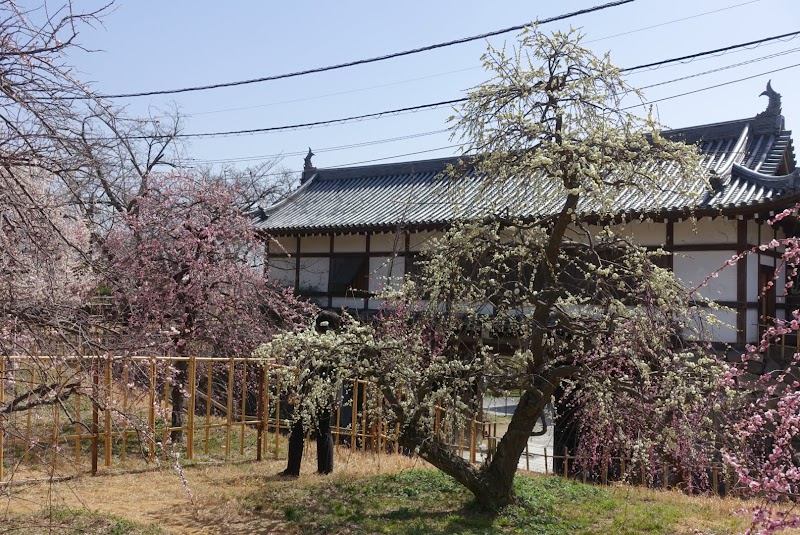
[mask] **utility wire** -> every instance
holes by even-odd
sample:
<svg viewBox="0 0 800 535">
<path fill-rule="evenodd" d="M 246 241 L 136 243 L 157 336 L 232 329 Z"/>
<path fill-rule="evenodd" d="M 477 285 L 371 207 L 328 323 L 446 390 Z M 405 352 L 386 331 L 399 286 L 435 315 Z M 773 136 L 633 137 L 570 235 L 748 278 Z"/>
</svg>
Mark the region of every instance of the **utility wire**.
<svg viewBox="0 0 800 535">
<path fill-rule="evenodd" d="M 185 117 L 193 117 L 195 116 L 246 110 L 310 101 L 377 89 L 415 82 L 462 72 L 481 69 L 481 66 L 477 66 L 437 73 L 426 76 L 411 78 L 388 83 L 323 94 L 306 97 L 249 106 L 197 112 L 181 114 Z"/>
<path fill-rule="evenodd" d="M 769 74 L 793 68 L 800 67 L 800 63 L 729 81 L 682 93 L 644 102 L 620 109 L 623 111 L 693 94 L 728 85 L 748 80 Z M 441 133 L 448 129 L 428 132 L 395 138 L 391 138 L 347 146 L 333 147 L 318 150 L 320 152 L 338 150 L 345 148 L 357 147 L 406 139 Z M 404 154 L 396 155 L 388 157 L 345 164 L 336 167 L 344 167 L 389 159 L 457 147 L 461 145 L 450 145 L 450 146 Z M 292 155 L 302 155 L 306 152 L 298 152 L 293 153 L 270 155 L 274 157 Z M 217 162 L 234 161 L 234 160 L 221 159 L 219 160 L 209 160 L 205 162 Z M 257 157 L 237 159 L 236 160 L 258 159 Z M 707 74 L 711 72 L 715 72 L 723 69 L 717 69 L 702 74 Z M 681 78 L 673 81 L 683 80 Z M 734 67 L 729 65 L 727 68 Z"/>
<path fill-rule="evenodd" d="M 369 146 L 412 139 L 449 132 L 449 129 L 445 128 L 437 130 L 395 137 L 337 146 L 313 149 L 315 153 L 321 153 Z M 295 152 L 288 152 L 262 155 L 248 156 L 236 158 L 206 159 L 196 159 L 190 158 L 187 160 L 196 163 L 211 163 L 234 162 L 241 162 L 253 160 L 260 160 L 291 156 L 303 156 L 308 153 L 305 151 L 297 151 Z"/>
<path fill-rule="evenodd" d="M 145 135 L 123 136 L 128 139 L 188 138 L 224 137 L 229 136 L 244 135 L 309 128 L 339 124 L 378 118 L 389 115 L 395 115 L 409 113 L 451 105 L 467 101 L 468 97 L 390 110 L 342 118 L 305 123 L 252 129 L 217 132 L 161 135 Z M 110 137 L 89 138 L 90 141 L 112 141 L 118 138 Z"/>
<path fill-rule="evenodd" d="M 629 110 L 640 106 L 644 106 L 672 99 L 693 94 L 712 89 L 725 86 L 759 77 L 764 75 L 799 67 L 800 63 L 791 65 L 749 76 L 709 86 L 686 92 L 644 102 L 623 108 L 620 111 Z"/>
<path fill-rule="evenodd" d="M 642 90 L 669 84 L 710 74 L 790 54 L 800 52 L 800 47 L 797 47 L 733 64 L 710 70 L 641 87 L 638 89 Z M 449 128 L 390 138 L 375 140 L 352 144 L 314 149 L 315 153 L 322 153 L 356 148 L 400 141 L 438 134 L 449 131 Z M 304 156 L 307 151 L 297 151 L 272 154 L 247 156 L 232 158 L 208 159 L 189 159 L 189 161 L 200 164 L 223 163 L 227 162 L 234 163 L 293 156 Z"/>
<path fill-rule="evenodd" d="M 685 21 L 696 18 L 732 9 L 761 1 L 759 0 L 751 0 L 746 2 L 722 8 L 693 15 L 645 27 L 627 31 L 599 38 L 589 40 L 584 42 L 587 44 L 601 41 L 631 34 Z"/>
<path fill-rule="evenodd" d="M 141 140 L 165 138 L 199 138 L 222 137 L 294 130 L 305 128 L 311 128 L 380 118 L 385 116 L 416 112 L 466 102 L 468 97 L 460 98 L 372 113 L 327 120 L 296 124 L 271 127 L 215 132 L 177 134 L 167 135 L 145 135 L 125 136 L 126 139 Z M 627 68 L 621 69 L 620 72 L 627 72 L 647 68 L 657 68 L 667 64 L 679 62 L 713 54 L 724 54 L 736 49 L 755 45 L 757 46 L 766 42 L 781 39 L 791 40 L 798 35 L 800 31 L 789 33 L 712 50 Z M 92 141 L 112 141 L 118 138 L 110 137 L 97 137 L 88 139 Z M 734 83 L 752 78 L 752 77 L 727 82 Z M 785 69 L 777 69 L 763 74 L 777 72 Z M 707 89 L 720 86 L 712 86 Z"/>
<path fill-rule="evenodd" d="M 656 83 L 636 88 L 642 90 L 686 80 L 742 66 L 790 54 L 800 51 L 800 47 L 790 49 L 772 54 L 755 58 L 741 62 L 693 74 Z"/>
<path fill-rule="evenodd" d="M 659 67 L 671 63 L 683 62 L 687 60 L 692 60 L 700 57 L 719 53 L 721 54 L 733 50 L 750 46 L 762 44 L 771 41 L 788 38 L 787 41 L 795 38 L 800 32 L 796 31 L 771 37 L 730 46 L 679 57 L 622 69 L 620 72 L 629 72 L 642 69 Z"/>
<path fill-rule="evenodd" d="M 185 113 L 184 117 L 192 117 L 202 115 L 239 111 L 307 101 L 348 94 L 397 85 L 473 70 L 482 68 L 478 66 L 437 73 L 431 75 L 371 86 L 295 99 L 288 100 L 250 106 L 223 109 L 190 113 Z M 787 41 L 792 40 L 799 32 L 795 33 L 772 37 L 755 42 L 759 44 L 766 42 L 783 38 L 787 35 L 791 36 Z M 739 45 L 735 45 L 721 54 L 722 55 L 753 44 L 753 41 Z M 699 54 L 706 55 L 716 54 L 719 50 L 707 51 Z M 641 67 L 634 67 L 627 69 L 623 69 L 623 72 L 629 72 Z M 703 13 L 689 18 L 699 17 L 708 13 Z M 761 0 L 752 0 L 749 3 L 760 1 Z M 653 86 L 647 86 L 639 89 L 645 89 Z M 616 37 L 617 35 L 607 37 Z M 678 19 L 682 21 L 686 19 Z"/>
<path fill-rule="evenodd" d="M 608 3 L 552 17 L 481 34 L 394 53 L 327 66 L 287 73 L 245 80 L 173 89 L 91 96 L 68 97 L 73 100 L 129 98 L 136 97 L 183 93 L 238 86 L 289 78 L 335 70 L 360 65 L 378 62 L 460 44 L 484 39 L 522 29 L 533 24 L 542 25 L 634 2 L 636 0 L 618 0 Z"/>
<path fill-rule="evenodd" d="M 318 127 L 379 118 L 383 116 L 417 112 L 428 109 L 434 109 L 442 106 L 458 104 L 468 101 L 468 97 L 461 98 L 373 113 L 328 120 L 319 121 L 289 125 L 251 129 L 216 132 L 176 134 L 172 137 L 179 138 L 198 138 L 221 137 L 256 134 Z M 645 68 L 653 68 L 672 63 L 683 61 L 713 54 L 724 54 L 733 50 L 789 37 L 793 39 L 800 31 L 789 33 L 712 50 L 651 63 L 634 67 L 621 69 L 621 72 L 628 72 Z M 139 135 L 141 136 L 127 136 L 128 139 L 151 139 L 158 136 Z M 114 138 L 96 138 L 92 141 L 110 141 Z"/>
<path fill-rule="evenodd" d="M 436 148 L 395 155 L 379 158 L 354 162 L 327 167 L 324 169 L 330 169 L 346 167 L 368 163 L 371 163 L 379 161 L 383 161 L 395 158 L 410 156 L 415 155 L 460 147 L 462 145 L 455 144 Z"/>
</svg>

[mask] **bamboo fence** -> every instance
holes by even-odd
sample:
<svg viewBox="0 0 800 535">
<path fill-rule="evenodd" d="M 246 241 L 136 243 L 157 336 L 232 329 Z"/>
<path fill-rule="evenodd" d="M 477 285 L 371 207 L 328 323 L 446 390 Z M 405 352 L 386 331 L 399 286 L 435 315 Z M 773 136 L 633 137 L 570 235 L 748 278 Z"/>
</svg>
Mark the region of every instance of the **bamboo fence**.
<svg viewBox="0 0 800 535">
<path fill-rule="evenodd" d="M 122 357 L 49 356 L 27 357 L 0 357 L 0 403 L 2 407 L 40 385 L 59 385 L 38 405 L 0 415 L 0 487 L 21 480 L 47 479 L 68 475 L 134 470 L 155 462 L 174 461 L 174 454 L 195 462 L 213 461 L 222 462 L 283 458 L 292 422 L 286 399 L 280 395 L 279 375 L 271 373 L 276 364 L 239 358 L 126 356 Z M 403 453 L 396 441 L 399 429 L 381 416 L 384 401 L 374 384 L 362 379 L 353 379 L 347 389 L 350 402 L 336 409 L 331 430 L 337 447 L 381 454 Z M 658 488 L 672 487 L 676 480 L 668 470 L 660 474 L 647 473 L 629 459 L 614 458 L 593 473 L 583 467 L 582 458 L 546 446 L 535 452 L 528 444 L 520 460 L 519 469 L 562 475 L 586 482 L 606 484 L 616 480 Z M 480 411 L 456 429 L 445 411 L 438 408 L 434 417 L 434 433 L 462 457 L 476 464 L 490 459 L 499 440 L 497 421 L 492 422 Z M 180 426 L 171 425 L 171 396 L 177 362 L 188 361 L 183 420 Z M 720 463 L 709 467 L 709 487 L 719 495 L 731 494 L 737 485 L 731 473 Z M 68 396 L 58 397 L 58 388 L 77 384 Z M 183 438 L 179 444 L 171 444 L 172 431 L 181 431 Z"/>
<path fill-rule="evenodd" d="M 0 358 L 0 407 L 21 396 L 40 385 L 59 385 L 45 392 L 45 402 L 0 416 L 0 485 L 16 479 L 40 479 L 59 474 L 73 474 L 136 469 L 139 465 L 165 461 L 176 453 L 192 462 L 279 459 L 285 452 L 292 419 L 285 398 L 280 395 L 279 377 L 270 372 L 279 365 L 241 358 L 121 356 L 88 357 L 84 356 L 15 356 Z M 380 453 L 401 452 L 396 440 L 398 427 L 379 417 L 384 401 L 373 384 L 359 378 L 346 387 L 352 398 L 350 406 L 336 408 L 331 432 L 338 447 Z M 437 428 L 437 434 L 453 436 L 452 447 L 474 463 L 478 461 L 483 424 L 472 418 L 467 431 Z M 181 426 L 171 425 L 171 393 L 175 380 L 175 364 L 188 360 L 187 380 L 184 395 L 185 411 Z M 67 397 L 58 395 L 66 384 L 78 385 Z M 182 432 L 181 444 L 171 444 L 172 431 Z M 445 420 L 437 410 L 437 422 Z"/>
</svg>

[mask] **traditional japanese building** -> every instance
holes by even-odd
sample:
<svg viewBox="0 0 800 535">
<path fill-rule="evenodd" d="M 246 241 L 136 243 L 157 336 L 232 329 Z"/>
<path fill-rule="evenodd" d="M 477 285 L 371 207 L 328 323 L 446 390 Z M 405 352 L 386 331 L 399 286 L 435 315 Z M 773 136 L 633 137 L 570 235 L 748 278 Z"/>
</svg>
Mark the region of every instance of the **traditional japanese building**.
<svg viewBox="0 0 800 535">
<path fill-rule="evenodd" d="M 346 308 L 361 312 L 375 311 L 382 303 L 375 296 L 386 283 L 412 269 L 416 255 L 458 215 L 468 212 L 481 179 L 469 168 L 455 180 L 442 178 L 447 166 L 457 161 L 452 158 L 333 169 L 315 169 L 308 156 L 300 187 L 283 201 L 266 209 L 258 227 L 268 237 L 268 276 L 327 308 Z M 624 189 L 614 201 L 615 231 L 631 236 L 641 245 L 671 252 L 665 262 L 687 286 L 695 286 L 737 253 L 794 232 L 794 220 L 788 218 L 773 227 L 766 220 L 800 201 L 800 180 L 791 135 L 781 114 L 780 96 L 767 87 L 768 109 L 754 117 L 663 132 L 662 136 L 699 145 L 707 174 L 678 189 L 667 187 L 653 193 Z M 781 316 L 793 297 L 786 292 L 784 272 L 777 273 L 778 284 L 765 294 L 760 291 L 779 269 L 779 255 L 771 250 L 759 251 L 711 279 L 703 294 L 728 308 L 716 314 L 730 328 L 714 331 L 715 340 L 736 343 L 755 340 L 761 315 Z M 546 191 L 521 199 L 511 191 L 497 190 L 481 197 L 502 209 L 504 200 L 512 198 L 516 215 L 541 215 L 560 207 Z M 583 213 L 591 220 L 592 206 L 583 206 Z M 669 168 L 664 170 L 665 185 L 671 181 Z"/>
</svg>

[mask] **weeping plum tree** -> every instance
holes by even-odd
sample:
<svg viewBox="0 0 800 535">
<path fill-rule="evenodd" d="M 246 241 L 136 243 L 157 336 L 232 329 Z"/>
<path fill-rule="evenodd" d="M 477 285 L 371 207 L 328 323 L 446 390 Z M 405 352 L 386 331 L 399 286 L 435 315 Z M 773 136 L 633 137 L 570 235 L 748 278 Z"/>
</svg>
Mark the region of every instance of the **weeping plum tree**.
<svg viewBox="0 0 800 535">
<path fill-rule="evenodd" d="M 708 394 L 718 388 L 712 366 L 724 366 L 698 348 L 681 345 L 682 336 L 702 323 L 699 307 L 691 307 L 688 293 L 669 271 L 658 266 L 654 255 L 614 232 L 609 223 L 619 216 L 616 198 L 625 195 L 701 195 L 689 187 L 701 173 L 697 149 L 661 138 L 657 123 L 621 109 L 620 100 L 631 92 L 607 57 L 599 58 L 581 46 L 575 32 L 544 35 L 534 28 L 523 35 L 518 52 L 512 55 L 490 48 L 483 62 L 494 78 L 473 91 L 454 119 L 455 133 L 464 143 L 466 167 L 474 167 L 474 175 L 456 165 L 442 190 L 455 191 L 471 177 L 481 177 L 475 193 L 442 238 L 432 242 L 420 263 L 419 275 L 407 279 L 372 326 L 346 324 L 342 332 L 322 340 L 298 332 L 276 338 L 264 353 L 287 358 L 313 346 L 317 359 L 330 359 L 328 366 L 375 380 L 385 397 L 388 416 L 399 424 L 399 443 L 465 485 L 487 509 L 495 510 L 515 501 L 513 480 L 521 452 L 559 387 L 565 385 L 581 393 L 574 398 L 593 429 L 591 453 L 595 461 L 614 453 L 636 454 L 641 462 L 667 462 L 680 457 L 691 443 L 697 458 L 711 455 L 714 402 Z M 483 391 L 522 392 L 507 430 L 491 459 L 478 468 L 461 458 L 438 431 L 457 428 Z M 633 404 L 642 414 L 634 420 L 648 432 L 620 424 L 614 417 Z M 361 351 L 332 350 L 333 336 L 352 349 L 363 343 Z M 672 169 L 668 185 L 660 174 L 667 165 Z M 437 418 L 437 407 L 448 421 L 445 427 Z"/>
<path fill-rule="evenodd" d="M 800 495 L 800 355 L 795 344 L 785 343 L 785 337 L 800 337 L 800 310 L 787 309 L 786 318 L 761 317 L 761 321 L 767 324 L 758 343 L 747 346 L 742 358 L 724 374 L 724 380 L 740 394 L 743 401 L 738 411 L 729 411 L 729 423 L 738 441 L 738 447 L 726 448 L 724 459 L 737 475 L 741 494 L 763 501 L 751 510 L 751 525 L 745 533 L 769 534 L 789 528 L 800 528 L 800 517 L 795 511 Z M 800 260 L 800 239 L 795 236 L 800 206 L 794 206 L 786 209 L 768 222 L 788 236 L 757 246 L 733 256 L 718 272 L 745 261 L 749 255 L 765 251 L 772 251 L 778 259 L 774 276 L 760 292 L 765 293 L 783 281 L 779 279 L 785 273 L 788 279 L 786 291 L 796 295 Z M 748 373 L 751 363 L 765 364 L 768 357 L 771 361 L 770 370 L 758 377 Z"/>
<path fill-rule="evenodd" d="M 167 175 L 152 175 L 145 193 L 135 199 L 135 208 L 125 215 L 123 226 L 111 232 L 103 244 L 108 260 L 108 282 L 124 320 L 124 340 L 129 351 L 165 351 L 183 357 L 211 354 L 229 356 L 249 355 L 254 348 L 278 330 L 299 325 L 310 310 L 310 306 L 294 298 L 290 290 L 274 287 L 263 277 L 263 266 L 253 265 L 263 248 L 249 219 L 237 209 L 235 185 L 179 173 Z M 171 395 L 173 427 L 181 427 L 188 368 L 188 363 L 183 360 L 176 362 Z M 174 431 L 173 440 L 180 439 L 181 431 Z"/>
</svg>

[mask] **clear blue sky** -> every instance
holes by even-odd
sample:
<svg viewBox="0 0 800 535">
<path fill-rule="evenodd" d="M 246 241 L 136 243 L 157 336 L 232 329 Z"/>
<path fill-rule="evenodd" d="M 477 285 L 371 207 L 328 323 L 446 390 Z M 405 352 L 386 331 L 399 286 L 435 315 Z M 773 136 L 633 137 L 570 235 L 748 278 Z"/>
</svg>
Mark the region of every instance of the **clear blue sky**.
<svg viewBox="0 0 800 535">
<path fill-rule="evenodd" d="M 69 58 L 82 80 L 92 82 L 97 92 L 106 94 L 183 87 L 265 76 L 380 55 L 490 31 L 601 4 L 602 0 L 574 0 L 558 2 L 509 1 L 426 1 L 252 2 L 118 0 L 100 28 L 82 30 L 79 41 L 93 53 L 76 52 Z M 459 98 L 485 78 L 479 59 L 487 44 L 480 41 L 378 63 L 292 79 L 195 93 L 119 100 L 131 115 L 147 114 L 148 107 L 165 107 L 175 103 L 185 115 L 184 133 L 255 128 L 316 121 Z M 796 0 L 638 0 L 633 3 L 543 27 L 547 30 L 572 26 L 582 28 L 587 45 L 598 53 L 610 51 L 615 64 L 626 67 L 800 30 L 800 3 Z M 383 158 L 452 145 L 446 133 L 351 149 L 324 152 L 320 149 L 441 130 L 452 110 L 442 109 L 344 125 L 287 132 L 191 141 L 186 147 L 186 157 L 202 160 L 235 159 L 316 149 L 315 166 L 327 167 Z M 750 117 L 766 108 L 767 98 L 758 96 L 771 77 L 773 86 L 783 97 L 783 108 L 789 127 L 800 123 L 800 66 L 723 87 L 659 103 L 655 109 L 664 124 L 676 127 Z M 800 47 L 800 38 L 766 45 L 755 49 L 629 75 L 629 82 L 640 87 L 717 68 Z M 648 99 L 656 99 L 800 63 L 800 51 L 646 90 Z M 398 158 L 423 159 L 455 154 L 452 148 Z M 280 164 L 297 171 L 302 167 L 303 156 L 286 156 Z M 515 32 L 490 39 L 495 46 L 514 45 Z M 99 4 L 93 0 L 76 2 L 81 10 Z M 257 161 L 236 162 L 239 168 Z"/>
</svg>

